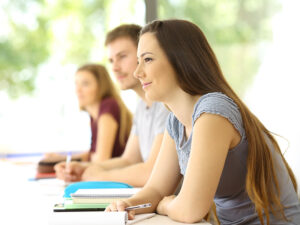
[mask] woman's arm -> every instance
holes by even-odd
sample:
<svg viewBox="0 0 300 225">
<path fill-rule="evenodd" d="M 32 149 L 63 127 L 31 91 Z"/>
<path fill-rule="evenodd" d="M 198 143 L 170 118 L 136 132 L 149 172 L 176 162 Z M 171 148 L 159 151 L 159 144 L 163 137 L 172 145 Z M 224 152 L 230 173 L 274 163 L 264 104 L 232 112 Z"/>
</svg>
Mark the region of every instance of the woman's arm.
<svg viewBox="0 0 300 225">
<path fill-rule="evenodd" d="M 151 202 L 152 206 L 151 208 L 143 209 L 138 210 L 137 213 L 141 213 L 154 212 L 158 204 L 163 197 L 169 195 L 173 194 L 181 178 L 180 172 L 176 150 L 175 144 L 173 140 L 166 131 L 165 131 L 161 147 L 151 175 L 143 189 L 138 193 L 126 201 L 126 205 L 133 205 Z"/>
<path fill-rule="evenodd" d="M 150 176 L 156 160 L 159 151 L 162 143 L 163 134 L 158 134 L 154 139 L 150 153 L 148 159 L 144 162 L 142 158 L 139 160 L 141 161 L 124 167 L 115 168 L 108 170 L 103 170 L 101 171 L 97 169 L 92 168 L 88 168 L 85 172 L 83 176 L 83 180 L 96 180 L 115 181 L 122 182 L 138 187 L 143 187 L 146 183 Z M 130 157 L 135 150 L 137 148 L 132 145 L 129 145 L 133 147 L 130 152 L 126 150 L 126 151 L 121 158 L 128 162 L 132 162 L 132 158 L 131 160 Z M 136 156 L 132 156 L 133 159 L 141 157 L 140 150 L 136 154 Z M 139 142 L 135 142 L 138 146 L 139 146 Z M 103 166 L 103 163 L 100 164 Z M 131 144 L 133 143 L 128 143 Z"/>
<path fill-rule="evenodd" d="M 169 201 L 165 201 L 165 205 L 161 208 L 164 210 L 163 214 L 167 214 L 171 218 L 177 221 L 188 223 L 192 223 L 200 221 L 209 211 L 222 173 L 228 150 L 238 144 L 240 140 L 240 135 L 230 122 L 222 116 L 204 113 L 196 121 L 193 131 L 193 137 L 190 156 L 182 188 L 178 196 Z"/>
<path fill-rule="evenodd" d="M 106 160 L 111 158 L 114 144 L 116 140 L 117 132 L 119 126 L 117 122 L 113 117 L 111 114 L 106 113 L 102 115 L 101 115 L 97 122 L 98 124 L 97 140 L 96 149 L 95 153 L 92 156 L 92 162 L 94 162 L 98 163 Z"/>
<path fill-rule="evenodd" d="M 88 150 L 86 151 L 81 153 L 77 153 L 72 155 L 72 160 L 76 160 L 81 159 L 79 160 L 85 162 L 89 161 L 89 154 L 90 154 Z"/>
<path fill-rule="evenodd" d="M 142 157 L 140 153 L 139 142 L 138 136 L 134 135 L 136 134 L 131 133 L 126 144 L 126 147 L 124 152 L 121 157 L 117 157 L 104 161 L 100 163 L 94 163 L 89 166 L 86 170 L 83 176 L 84 181 L 85 180 L 101 180 L 103 176 L 103 173 L 106 173 L 106 171 L 114 170 L 130 166 L 138 163 L 143 162 L 143 161 Z"/>
</svg>

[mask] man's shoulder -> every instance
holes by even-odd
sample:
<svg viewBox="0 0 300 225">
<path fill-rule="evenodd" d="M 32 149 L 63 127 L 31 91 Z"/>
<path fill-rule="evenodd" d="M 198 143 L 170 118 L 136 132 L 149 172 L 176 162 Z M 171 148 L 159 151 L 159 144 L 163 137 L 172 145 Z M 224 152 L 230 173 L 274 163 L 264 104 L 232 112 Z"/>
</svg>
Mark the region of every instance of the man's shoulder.
<svg viewBox="0 0 300 225">
<path fill-rule="evenodd" d="M 170 112 L 164 104 L 160 102 L 153 102 L 152 106 L 150 107 L 153 107 L 153 112 L 155 112 L 155 114 L 159 113 L 162 117 L 163 115 L 167 116 Z"/>
</svg>

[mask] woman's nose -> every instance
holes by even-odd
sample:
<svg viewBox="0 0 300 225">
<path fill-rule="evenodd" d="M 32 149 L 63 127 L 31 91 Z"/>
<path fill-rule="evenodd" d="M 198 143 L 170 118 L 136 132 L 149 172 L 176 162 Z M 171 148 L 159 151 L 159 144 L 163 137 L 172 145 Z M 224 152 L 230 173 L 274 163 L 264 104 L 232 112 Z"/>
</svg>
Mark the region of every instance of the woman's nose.
<svg viewBox="0 0 300 225">
<path fill-rule="evenodd" d="M 78 86 L 77 85 L 75 89 L 76 93 L 80 93 L 81 92 L 81 88 Z"/>
<path fill-rule="evenodd" d="M 143 76 L 143 72 L 141 68 L 140 64 L 137 64 L 137 66 L 134 72 L 134 77 L 138 79 L 142 77 Z"/>
</svg>

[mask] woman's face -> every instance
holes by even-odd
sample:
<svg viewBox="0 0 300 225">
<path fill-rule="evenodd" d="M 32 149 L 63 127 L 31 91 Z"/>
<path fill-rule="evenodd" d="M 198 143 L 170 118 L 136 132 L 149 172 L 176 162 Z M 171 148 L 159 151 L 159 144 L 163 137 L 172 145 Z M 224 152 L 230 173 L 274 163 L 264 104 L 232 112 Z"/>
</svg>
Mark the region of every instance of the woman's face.
<svg viewBox="0 0 300 225">
<path fill-rule="evenodd" d="M 169 62 L 164 52 L 161 48 L 154 34 L 149 32 L 142 35 L 139 41 L 137 54 L 139 63 L 137 68 L 134 74 L 140 81 L 145 92 L 146 98 L 153 101 L 157 101 L 166 102 L 172 97 L 174 93 L 179 87 L 176 80 L 175 73 L 173 68 Z"/>
<path fill-rule="evenodd" d="M 75 80 L 76 92 L 78 99 L 80 107 L 86 107 L 93 104 L 97 102 L 98 84 L 96 79 L 93 74 L 87 71 L 78 71 L 75 76 Z"/>
</svg>

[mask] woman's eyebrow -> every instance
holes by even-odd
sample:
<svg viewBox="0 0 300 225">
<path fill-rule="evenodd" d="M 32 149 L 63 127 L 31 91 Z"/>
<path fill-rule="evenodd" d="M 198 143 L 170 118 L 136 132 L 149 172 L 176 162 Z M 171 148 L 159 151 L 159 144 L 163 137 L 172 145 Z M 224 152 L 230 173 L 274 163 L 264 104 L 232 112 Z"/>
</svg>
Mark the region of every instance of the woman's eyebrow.
<svg viewBox="0 0 300 225">
<path fill-rule="evenodd" d="M 147 54 L 152 54 L 153 56 L 153 53 L 149 52 L 145 52 L 141 54 L 140 57 L 141 58 L 145 56 Z"/>
</svg>

